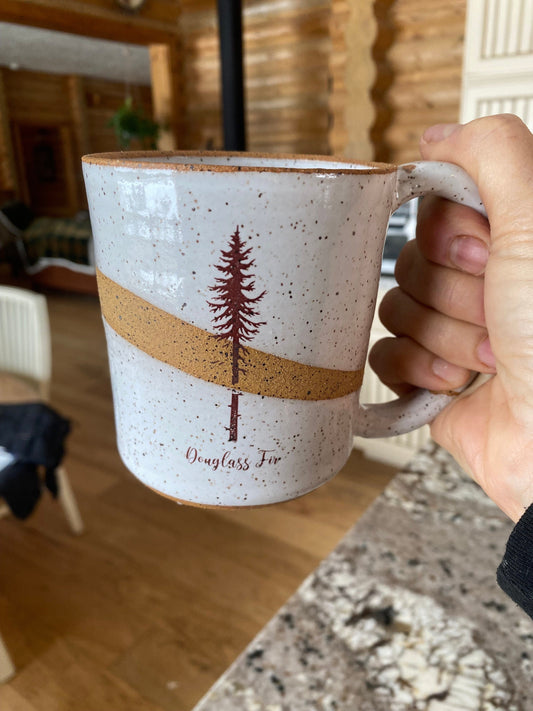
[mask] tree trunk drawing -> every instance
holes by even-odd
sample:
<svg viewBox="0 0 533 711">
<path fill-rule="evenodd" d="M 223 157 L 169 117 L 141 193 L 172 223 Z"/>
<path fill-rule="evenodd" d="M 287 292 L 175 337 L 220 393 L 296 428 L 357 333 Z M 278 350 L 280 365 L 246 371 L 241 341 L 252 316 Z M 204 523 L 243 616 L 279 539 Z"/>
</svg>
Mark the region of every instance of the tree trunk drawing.
<svg viewBox="0 0 533 711">
<path fill-rule="evenodd" d="M 218 338 L 231 341 L 231 362 L 232 384 L 235 388 L 232 393 L 230 411 L 229 441 L 238 441 L 239 395 L 238 391 L 239 375 L 245 372 L 244 366 L 247 350 L 244 344 L 252 340 L 264 323 L 256 320 L 258 313 L 256 305 L 264 296 L 266 291 L 254 296 L 253 293 L 255 288 L 254 275 L 248 272 L 255 266 L 255 260 L 249 257 L 253 247 L 245 247 L 237 227 L 230 239 L 228 250 L 221 250 L 220 263 L 214 266 L 222 275 L 215 278 L 215 284 L 209 288 L 216 294 L 213 301 L 208 302 L 210 310 L 215 314 L 213 322 Z"/>
<path fill-rule="evenodd" d="M 239 393 L 233 392 L 231 397 L 230 414 L 229 441 L 237 441 L 238 437 L 238 420 L 239 416 L 238 411 L 238 403 Z"/>
</svg>

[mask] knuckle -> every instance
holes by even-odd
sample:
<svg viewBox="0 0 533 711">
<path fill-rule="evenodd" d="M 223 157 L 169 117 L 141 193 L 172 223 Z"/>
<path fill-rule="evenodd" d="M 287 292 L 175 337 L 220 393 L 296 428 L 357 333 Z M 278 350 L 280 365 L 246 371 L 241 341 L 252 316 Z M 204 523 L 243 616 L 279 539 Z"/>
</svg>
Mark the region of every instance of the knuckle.
<svg viewBox="0 0 533 711">
<path fill-rule="evenodd" d="M 394 274 L 397 282 L 402 286 L 408 280 L 415 258 L 416 243 L 414 241 L 410 241 L 403 247 L 397 259 L 395 267 Z"/>
<path fill-rule="evenodd" d="M 496 125 L 500 127 L 501 130 L 505 131 L 509 131 L 513 133 L 517 131 L 522 131 L 525 127 L 524 123 L 517 115 L 509 113 L 505 113 L 493 117 Z"/>
<path fill-rule="evenodd" d="M 397 303 L 399 298 L 401 298 L 401 291 L 399 287 L 395 287 L 386 293 L 381 301 L 378 312 L 379 318 L 386 328 L 389 324 L 393 322 L 397 309 Z"/>
<path fill-rule="evenodd" d="M 381 339 L 373 345 L 368 354 L 368 362 L 370 366 L 373 370 L 377 372 L 380 368 L 384 354 L 386 351 L 387 347 L 384 341 L 386 339 Z"/>
<path fill-rule="evenodd" d="M 435 215 L 440 214 L 449 201 L 444 198 L 432 194 L 428 194 L 419 199 L 419 205 L 417 217 L 417 228 L 423 227 L 427 223 L 431 224 L 435 218 Z"/>
<path fill-rule="evenodd" d="M 471 124 L 477 124 L 479 128 L 483 127 L 484 139 L 493 141 L 497 135 L 498 140 L 506 140 L 513 139 L 519 136 L 523 136 L 525 132 L 530 133 L 526 125 L 517 115 L 507 113 L 490 116 L 474 120 Z"/>
<path fill-rule="evenodd" d="M 464 299 L 464 291 L 461 287 L 460 279 L 453 273 L 448 273 L 446 278 L 442 279 L 439 285 L 440 290 L 438 296 L 438 302 L 436 305 L 437 310 L 445 314 L 454 314 L 462 306 Z"/>
</svg>

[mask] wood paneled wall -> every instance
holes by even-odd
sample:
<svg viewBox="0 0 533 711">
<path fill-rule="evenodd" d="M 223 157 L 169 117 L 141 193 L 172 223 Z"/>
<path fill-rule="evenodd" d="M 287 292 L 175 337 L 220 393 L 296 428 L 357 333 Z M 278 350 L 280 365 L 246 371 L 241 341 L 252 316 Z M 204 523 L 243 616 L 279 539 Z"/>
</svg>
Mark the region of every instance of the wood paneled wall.
<svg viewBox="0 0 533 711">
<path fill-rule="evenodd" d="M 248 150 L 308 153 L 329 153 L 330 91 L 329 61 L 331 56 L 330 17 L 331 0 L 286 0 L 280 3 L 269 0 L 249 0 L 243 6 L 243 23 L 248 141 Z M 184 73 L 183 92 L 184 118 L 178 142 L 183 148 L 223 148 L 221 113 L 219 45 L 217 31 L 216 4 L 211 0 L 183 0 L 181 22 Z"/>
<path fill-rule="evenodd" d="M 29 132 L 18 130 L 19 126 L 28 124 L 54 126 L 55 135 L 60 134 L 68 157 L 62 166 L 70 176 L 62 175 L 68 184 L 68 196 L 62 209 L 65 213 L 77 206 L 83 206 L 85 201 L 79 158 L 85 152 L 111 149 L 116 150 L 118 146 L 110 129 L 106 125 L 113 112 L 124 101 L 125 87 L 71 76 L 55 77 L 27 72 L 13 73 L 0 67 L 0 200 L 14 196 L 27 198 L 28 182 L 21 178 L 24 168 L 21 164 L 21 143 Z M 111 40 L 136 44 L 165 46 L 173 60 L 179 45 L 179 26 L 180 0 L 150 0 L 136 13 L 123 10 L 112 0 L 40 0 L 33 2 L 26 0 L 0 0 L 0 21 L 9 22 Z M 164 118 L 174 129 L 177 106 L 175 93 L 163 82 L 159 82 L 156 93 L 158 101 L 158 118 Z M 147 107 L 147 113 L 151 114 L 151 93 L 149 88 L 136 91 L 132 88 L 136 102 Z M 179 78 L 176 72 L 176 84 L 179 85 Z"/>
<path fill-rule="evenodd" d="M 117 141 L 112 129 L 107 125 L 112 115 L 125 100 L 126 86 L 122 83 L 93 78 L 0 69 L 3 81 L 7 118 L 10 123 L 28 123 L 44 125 L 69 124 L 78 136 L 86 135 L 80 148 L 93 151 L 118 150 Z M 141 106 L 147 114 L 151 116 L 151 92 L 149 86 L 134 86 L 129 88 L 136 106 Z"/>
<path fill-rule="evenodd" d="M 16 188 L 17 183 L 14 158 L 8 117 L 6 92 L 4 78 L 4 73 L 0 69 L 0 198 L 3 202 L 4 197 Z"/>
<path fill-rule="evenodd" d="M 10 155 L 6 156 L 6 168 L 3 172 L 4 183 L 0 187 L 4 190 L 11 190 L 15 196 L 29 203 L 29 187 L 32 181 L 32 166 L 28 164 L 27 156 L 31 151 L 31 147 L 25 145 L 33 139 L 30 135 L 33 129 L 33 137 L 38 140 L 38 130 L 49 131 L 55 129 L 53 136 L 49 134 L 51 145 L 57 141 L 57 134 L 61 132 L 66 144 L 52 170 L 60 172 L 62 177 L 57 181 L 57 192 L 65 190 L 64 202 L 72 210 L 77 189 L 72 178 L 74 167 L 73 159 L 68 155 L 72 153 L 71 137 L 68 133 L 71 123 L 67 77 L 26 71 L 12 71 L 8 69 L 1 69 L 4 98 L 3 125 L 3 143 L 11 145 Z M 55 202 L 63 197 L 55 194 L 52 180 L 48 179 L 47 194 Z M 71 183 L 66 183 L 67 174 Z"/>
<path fill-rule="evenodd" d="M 119 149 L 114 132 L 108 125 L 111 116 L 124 101 L 126 92 L 124 84 L 102 80 L 73 76 L 4 69 L 0 69 L 0 191 L 4 194 L 11 192 L 14 196 L 30 201 L 25 189 L 32 166 L 25 164 L 24 156 L 28 154 L 23 143 L 27 134 L 25 127 L 49 129 L 58 129 L 62 137 L 62 149 L 61 164 L 55 167 L 62 174 L 58 177 L 57 190 L 66 190 L 63 207 L 53 208 L 51 214 L 71 214 L 85 206 L 86 201 L 82 178 L 80 157 L 85 153 Z M 152 115 L 150 87 L 138 86 L 129 88 L 136 106 L 142 107 L 147 115 Z M 56 202 L 61 203 L 61 195 Z"/>
<path fill-rule="evenodd" d="M 90 152 L 111 151 L 118 151 L 117 139 L 113 130 L 108 124 L 113 114 L 125 100 L 125 86 L 120 83 L 90 78 L 84 78 L 82 83 L 87 131 L 88 148 Z M 147 116 L 152 116 L 151 91 L 149 86 L 135 86 L 130 88 L 135 107 L 141 107 Z M 131 150 L 141 148 L 132 143 Z"/>
<path fill-rule="evenodd" d="M 418 157 L 418 139 L 425 127 L 435 122 L 458 120 L 466 0 L 316 0 L 244 0 L 243 9 L 248 148 L 254 151 L 345 155 L 389 161 L 411 160 Z M 122 34 L 129 23 L 138 42 L 165 29 L 177 54 L 175 78 L 181 105 L 176 141 L 179 148 L 222 148 L 220 69 L 216 0 L 154 0 L 146 5 L 146 16 L 112 15 Z M 13 122 L 39 121 L 69 124 L 77 155 L 88 151 L 113 150 L 117 147 L 107 120 L 124 98 L 124 88 L 114 83 L 76 77 L 48 76 L 0 69 L 0 189 L 14 185 L 13 151 L 8 140 Z M 101 18 L 107 13 L 102 0 L 79 0 L 71 6 L 73 12 Z M 138 89 L 136 98 L 150 113 L 150 89 Z M 7 10 L 20 6 L 22 0 L 6 0 L 0 11 L 0 20 Z M 363 140 L 372 125 L 367 151 Z M 82 200 L 83 192 L 78 171 L 78 192 Z M 357 62 L 357 50 L 361 48 L 361 59 Z M 44 8 L 48 0 L 34 7 Z M 372 102 L 367 101 L 370 86 Z"/>
<path fill-rule="evenodd" d="M 331 57 L 329 62 L 330 80 L 329 114 L 329 147 L 333 155 L 344 155 L 348 141 L 348 134 L 346 118 L 346 108 L 348 100 L 346 74 L 347 48 L 346 27 L 350 18 L 350 7 L 347 0 L 331 0 L 330 33 L 332 45 Z"/>
<path fill-rule="evenodd" d="M 331 86 L 330 101 L 329 143 L 333 153 L 355 160 L 369 161 L 374 158 L 374 148 L 370 139 L 370 130 L 373 123 L 375 111 L 370 94 L 376 71 L 372 55 L 372 48 L 377 32 L 377 26 L 372 0 L 331 0 L 331 16 L 330 27 L 332 46 L 330 61 Z"/>
<path fill-rule="evenodd" d="M 373 95 L 376 112 L 376 120 L 372 132 L 376 159 L 396 162 L 409 161 L 419 157 L 418 146 L 420 135 L 426 127 L 434 123 L 458 121 L 459 115 L 466 0 L 376 0 L 375 9 L 378 22 L 378 33 L 374 48 L 374 55 L 377 72 Z"/>
<path fill-rule="evenodd" d="M 339 0 L 251 0 L 245 2 L 243 14 L 248 135 L 249 150 L 339 154 L 394 161 L 409 160 L 418 157 L 418 140 L 424 128 L 435 122 L 457 120 L 459 114 L 462 56 L 466 0 L 368 0 L 366 8 L 363 1 Z M 180 27 L 183 50 L 183 111 L 178 144 L 186 148 L 222 148 L 219 47 L 218 43 L 216 9 L 214 0 L 183 0 Z M 372 90 L 374 115 L 370 155 L 365 152 L 363 142 L 352 140 L 358 133 L 357 121 L 366 132 L 368 120 L 364 82 L 350 66 L 350 54 L 363 41 L 373 44 L 374 67 L 363 67 Z M 375 16 L 371 26 L 366 15 L 373 7 Z"/>
</svg>

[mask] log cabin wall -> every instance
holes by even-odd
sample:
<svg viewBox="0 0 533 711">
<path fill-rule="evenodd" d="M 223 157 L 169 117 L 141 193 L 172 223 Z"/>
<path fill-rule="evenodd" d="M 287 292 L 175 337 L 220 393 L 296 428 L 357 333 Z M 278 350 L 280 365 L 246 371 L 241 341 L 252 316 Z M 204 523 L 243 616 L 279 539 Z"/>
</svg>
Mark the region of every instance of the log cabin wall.
<svg viewBox="0 0 533 711">
<path fill-rule="evenodd" d="M 0 190 L 29 203 L 37 214 L 60 215 L 71 215 L 87 206 L 82 177 L 80 157 L 85 153 L 118 150 L 117 138 L 108 124 L 111 117 L 124 101 L 127 89 L 122 83 L 84 77 L 0 69 L 0 95 L 3 129 L 0 133 L 0 148 L 2 171 L 0 177 Z M 136 106 L 142 107 L 147 116 L 152 114 L 150 86 L 128 87 Z M 48 149 L 51 167 L 45 176 L 44 164 L 39 165 L 39 154 Z"/>
<path fill-rule="evenodd" d="M 64 205 L 52 205 L 47 214 L 68 214 L 85 205 L 85 194 L 81 175 L 80 156 L 86 152 L 118 149 L 118 144 L 107 124 L 112 114 L 124 100 L 126 92 L 125 85 L 73 76 L 48 75 L 0 68 L 0 200 L 16 197 L 28 200 L 31 187 L 26 178 L 32 172 L 24 164 L 24 148 L 34 141 L 39 141 L 39 126 L 49 133 L 40 135 L 50 146 L 55 144 L 59 151 L 54 167 L 58 180 L 54 191 L 52 187 L 52 174 L 45 176 L 50 184 L 43 187 L 42 202 L 50 205 L 60 200 L 60 191 L 65 191 Z M 50 0 L 31 2 L 24 0 L 0 0 L 0 21 L 8 22 L 121 42 L 167 48 L 167 56 L 173 61 L 179 45 L 178 28 L 180 0 L 151 0 L 137 13 L 123 11 L 113 0 L 73 0 L 69 2 Z M 158 105 L 158 119 L 167 121 L 172 128 L 177 110 L 174 94 L 160 78 L 161 72 L 156 71 L 154 95 Z M 144 107 L 149 116 L 152 112 L 150 87 L 131 87 L 135 103 Z"/>
<path fill-rule="evenodd" d="M 47 200 L 54 210 L 61 212 L 75 211 L 79 199 L 75 172 L 73 136 L 68 95 L 68 79 L 64 76 L 25 71 L 13 71 L 3 69 L 2 74 L 7 130 L 6 141 L 11 139 L 16 195 L 38 211 Z M 37 183 L 42 183 L 42 190 L 37 200 L 31 199 L 35 196 Z"/>
<path fill-rule="evenodd" d="M 0 68 L 0 201 L 3 201 L 14 193 L 17 187 L 17 181 L 14 157 L 8 117 L 6 93 L 4 79 L 4 72 Z"/>
<path fill-rule="evenodd" d="M 89 152 L 118 151 L 117 139 L 113 129 L 108 125 L 111 117 L 124 101 L 126 93 L 125 84 L 87 77 L 82 79 L 84 108 L 87 126 L 87 135 Z M 146 116 L 152 116 L 152 107 L 151 90 L 149 86 L 130 86 L 128 90 L 132 97 L 134 106 L 141 108 Z M 142 148 L 132 142 L 131 150 Z"/>
<path fill-rule="evenodd" d="M 375 79 L 376 70 L 372 55 L 372 49 L 377 30 L 373 0 L 331 0 L 330 30 L 332 42 L 332 50 L 330 60 L 330 70 L 331 82 L 330 103 L 329 142 L 333 153 L 355 160 L 369 161 L 374 158 L 374 148 L 370 139 L 370 131 L 374 118 L 374 112 L 370 91 Z"/>
<path fill-rule="evenodd" d="M 253 151 L 332 154 L 391 161 L 411 160 L 418 156 L 418 138 L 426 126 L 437 121 L 456 121 L 459 113 L 462 55 L 466 0 L 367 0 L 366 4 L 360 0 L 244 0 L 243 12 L 248 138 L 248 148 Z M 52 18 L 67 30 L 83 14 L 94 19 L 89 33 L 105 31 L 122 40 L 170 42 L 176 50 L 179 69 L 173 74 L 182 107 L 176 134 L 179 148 L 222 148 L 219 48 L 215 0 L 153 0 L 144 7 L 141 15 L 129 16 L 105 8 L 101 0 L 85 0 Z M 78 77 L 53 77 L 0 70 L 0 190 L 17 190 L 15 163 L 20 147 L 12 139 L 13 122 L 31 122 L 37 116 L 63 126 L 63 137 L 70 141 L 78 158 L 83 152 L 117 149 L 107 122 L 124 97 L 124 88 L 113 83 Z M 368 86 L 356 78 L 354 51 L 362 42 L 373 46 L 374 65 L 361 67 Z M 0 10 L 0 19 L 14 20 L 17 9 L 36 13 L 40 6 L 13 0 L 4 0 Z M 67 177 L 78 204 L 85 202 L 80 172 L 74 171 L 74 179 Z M 367 125 L 373 125 L 367 153 L 362 142 L 353 139 L 360 121 L 359 134 L 368 134 Z M 150 111 L 150 88 L 138 89 L 141 103 Z M 46 14 L 27 18 L 29 23 L 44 25 L 53 12 Z M 363 110 L 363 94 L 367 94 L 371 85 L 373 104 Z"/>
<path fill-rule="evenodd" d="M 329 62 L 332 48 L 330 29 L 331 0 L 287 0 L 280 2 L 269 0 L 249 0 L 243 3 L 243 36 L 248 149 L 261 152 L 329 153 L 330 91 Z M 221 118 L 220 69 L 216 6 L 214 0 L 183 0 L 180 24 L 183 54 L 183 121 L 178 141 L 181 148 L 223 148 Z"/>
<path fill-rule="evenodd" d="M 348 134 L 346 122 L 346 106 L 348 101 L 346 71 L 348 38 L 346 36 L 346 29 L 350 16 L 350 6 L 348 0 L 331 0 L 330 33 L 332 45 L 331 55 L 329 64 L 330 76 L 329 118 L 329 147 L 333 155 L 343 155 L 346 151 L 348 140 Z"/>
<path fill-rule="evenodd" d="M 376 118 L 371 134 L 376 160 L 397 162 L 408 161 L 419 158 L 418 143 L 423 130 L 434 123 L 459 121 L 462 63 L 466 8 L 466 0 L 375 0 L 375 11 L 379 26 L 373 52 L 377 70 L 376 79 L 372 94 L 376 112 Z"/>
<path fill-rule="evenodd" d="M 418 141 L 423 129 L 434 122 L 458 120 L 459 110 L 466 0 L 369 0 L 367 11 L 360 0 L 244 0 L 243 21 L 248 134 L 249 150 L 333 154 L 389 161 L 411 160 L 418 157 Z M 183 110 L 178 143 L 183 148 L 222 148 L 219 48 L 217 32 L 216 3 L 212 0 L 183 0 L 180 27 L 183 55 Z M 363 83 L 350 68 L 350 54 L 361 41 L 373 44 L 374 69 L 363 69 L 370 78 L 373 113 L 370 150 L 366 151 L 363 141 L 353 140 L 357 132 L 358 91 L 365 91 Z M 374 21 L 370 26 L 366 14 L 373 5 Z M 366 115 L 361 117 L 365 131 L 369 119 Z"/>
</svg>

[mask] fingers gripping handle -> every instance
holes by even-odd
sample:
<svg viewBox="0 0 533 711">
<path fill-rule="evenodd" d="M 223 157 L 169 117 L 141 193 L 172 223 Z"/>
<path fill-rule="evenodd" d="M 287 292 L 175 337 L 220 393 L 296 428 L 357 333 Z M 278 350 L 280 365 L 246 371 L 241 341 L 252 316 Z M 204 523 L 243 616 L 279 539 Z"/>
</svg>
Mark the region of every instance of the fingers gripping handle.
<svg viewBox="0 0 533 711">
<path fill-rule="evenodd" d="M 358 435 L 366 437 L 389 437 L 407 433 L 431 422 L 452 400 L 456 393 L 450 395 L 432 392 L 422 389 L 417 389 L 407 395 L 398 398 L 390 402 L 377 404 L 359 404 L 354 431 Z M 413 198 L 431 194 L 437 195 L 472 208 L 486 216 L 486 212 L 475 184 L 468 174 L 457 166 L 448 163 L 432 162 L 420 162 L 398 166 L 396 192 L 391 211 Z"/>
</svg>

